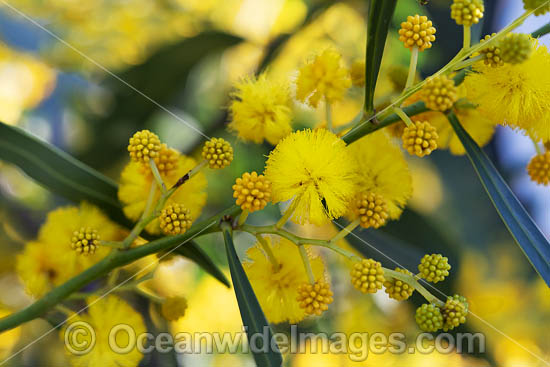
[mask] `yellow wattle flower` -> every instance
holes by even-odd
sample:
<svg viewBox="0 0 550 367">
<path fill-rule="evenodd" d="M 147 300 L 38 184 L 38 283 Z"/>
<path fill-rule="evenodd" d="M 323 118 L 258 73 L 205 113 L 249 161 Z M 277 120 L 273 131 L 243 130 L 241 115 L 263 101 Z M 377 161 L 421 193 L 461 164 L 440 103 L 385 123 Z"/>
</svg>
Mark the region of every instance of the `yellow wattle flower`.
<svg viewBox="0 0 550 367">
<path fill-rule="evenodd" d="M 259 144 L 266 140 L 271 144 L 275 145 L 284 137 L 292 132 L 291 123 L 292 119 L 291 108 L 291 101 L 289 87 L 286 82 L 269 80 L 264 73 L 257 78 L 252 78 L 244 79 L 236 85 L 236 91 L 232 94 L 233 100 L 230 106 L 230 110 L 232 115 L 232 119 L 229 125 L 229 129 L 236 132 L 239 137 L 245 141 L 251 141 Z"/>
<path fill-rule="evenodd" d="M 475 72 L 467 74 L 464 83 L 467 90 L 468 99 L 477 104 L 479 112 L 494 123 L 522 129 L 536 139 L 544 142 L 550 140 L 550 107 L 548 103 L 550 96 L 550 54 L 546 46 L 539 44 L 537 40 L 532 39 L 534 50 L 529 58 L 521 64 L 505 64 L 495 69 L 478 61 L 473 67 Z"/>
<path fill-rule="evenodd" d="M 130 344 L 128 330 L 123 329 L 127 326 L 138 336 L 147 331 L 142 316 L 123 300 L 116 296 L 110 295 L 104 298 L 92 297 L 87 299 L 88 308 L 86 313 L 72 315 L 64 326 L 65 331 L 69 329 L 74 322 L 85 322 L 92 328 L 95 334 L 95 345 L 88 353 L 77 355 L 67 352 L 72 367 L 102 366 L 137 366 L 143 356 L 137 347 L 131 349 L 128 353 L 123 353 L 113 350 L 113 345 L 123 348 Z M 122 329 L 113 335 L 114 340 L 110 341 L 111 332 L 116 326 Z M 90 342 L 91 335 L 82 335 L 82 342 Z M 64 338 L 65 332 L 61 332 L 60 337 Z M 79 350 L 76 344 L 73 350 Z M 73 341 L 69 337 L 69 342 Z"/>
<path fill-rule="evenodd" d="M 121 228 L 114 223 L 96 207 L 87 203 L 83 203 L 78 207 L 61 207 L 49 213 L 45 222 L 41 227 L 36 241 L 29 242 L 21 254 L 16 259 L 16 270 L 24 285 L 26 292 L 35 297 L 40 297 L 55 286 L 59 285 L 96 263 L 109 253 L 109 247 L 98 246 L 95 253 L 85 256 L 79 254 L 70 247 L 75 230 L 88 227 L 94 228 L 101 239 L 107 241 L 115 241 L 122 240 L 124 236 Z"/>
<path fill-rule="evenodd" d="M 408 200 L 412 195 L 412 180 L 407 163 L 401 150 L 394 144 L 390 140 L 382 130 L 368 135 L 353 143 L 348 148 L 355 159 L 357 163 L 359 172 L 357 190 L 358 193 L 365 191 L 380 195 L 386 201 L 389 217 L 391 219 L 398 219 Z M 357 214 L 351 210 L 348 214 L 351 220 L 357 219 Z"/>
<path fill-rule="evenodd" d="M 304 102 L 308 102 L 312 107 L 316 107 L 323 96 L 326 102 L 331 103 L 342 99 L 346 91 L 351 85 L 351 81 L 347 69 L 341 66 L 341 58 L 340 54 L 333 50 L 329 49 L 318 55 L 310 62 L 303 66 L 299 71 L 299 75 L 296 81 L 297 90 L 296 91 L 296 98 Z"/>
<path fill-rule="evenodd" d="M 270 154 L 266 164 L 265 176 L 272 183 L 272 201 L 276 203 L 292 200 L 296 208 L 291 218 L 294 222 L 302 224 L 307 223 L 321 225 L 332 219 L 338 218 L 347 212 L 349 205 L 355 194 L 356 164 L 342 140 L 332 133 L 324 129 L 308 130 L 296 131 L 283 139 Z"/>
<path fill-rule="evenodd" d="M 270 246 L 279 266 L 278 270 L 274 268 L 259 244 L 247 250 L 248 260 L 243 263 L 244 268 L 267 319 L 273 323 L 285 322 L 296 323 L 304 319 L 306 315 L 305 310 L 301 308 L 297 300 L 299 284 L 309 281 L 296 244 L 282 238 L 279 242 L 273 242 L 270 237 L 263 237 Z M 310 255 L 310 262 L 316 279 L 323 279 L 325 275 L 325 266 L 321 258 Z"/>
<path fill-rule="evenodd" d="M 118 197 L 123 205 L 123 210 L 126 216 L 133 221 L 137 221 L 141 216 L 145 208 L 151 185 L 157 185 L 150 171 L 140 164 L 132 161 L 127 164 L 121 174 Z M 206 202 L 207 195 L 205 191 L 207 184 L 206 178 L 202 172 L 199 172 L 181 186 L 177 190 L 170 198 L 166 204 L 177 203 L 182 205 L 189 210 L 191 217 L 195 219 L 199 217 Z M 167 187 L 174 185 L 177 181 L 196 165 L 196 161 L 192 158 L 183 155 L 179 155 L 176 168 L 169 173 L 161 175 Z M 156 219 L 145 228 L 150 234 L 157 234 L 161 233 L 158 219 Z M 158 189 L 155 196 L 156 202 L 160 196 L 160 192 Z"/>
</svg>

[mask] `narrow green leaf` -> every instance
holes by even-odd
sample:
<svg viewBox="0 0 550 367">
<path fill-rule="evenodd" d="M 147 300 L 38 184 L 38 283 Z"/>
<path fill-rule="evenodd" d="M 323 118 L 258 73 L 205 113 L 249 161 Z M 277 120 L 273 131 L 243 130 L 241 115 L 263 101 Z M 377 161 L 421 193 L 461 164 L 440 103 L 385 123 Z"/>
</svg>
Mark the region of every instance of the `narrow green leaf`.
<svg viewBox="0 0 550 367">
<path fill-rule="evenodd" d="M 371 0 L 368 13 L 367 32 L 367 40 L 365 64 L 366 69 L 365 78 L 365 101 L 364 110 L 367 116 L 373 113 L 374 109 L 374 94 L 388 31 L 389 26 L 398 0 Z"/>
<path fill-rule="evenodd" d="M 231 276 L 243 323 L 246 329 L 252 352 L 257 366 L 265 367 L 282 365 L 282 357 L 274 340 L 272 331 L 261 308 L 236 252 L 231 234 L 229 229 L 224 229 L 223 233 L 227 255 Z M 267 336 L 267 340 L 260 338 L 265 345 L 257 346 L 252 344 L 252 335 L 263 335 Z"/>
<path fill-rule="evenodd" d="M 32 178 L 49 190 L 76 203 L 87 201 L 99 207 L 114 221 L 128 229 L 134 225 L 124 215 L 117 197 L 118 186 L 115 182 L 54 146 L 44 142 L 20 128 L 8 125 L 0 122 L 0 159 L 16 165 Z M 194 242 L 190 242 L 181 248 L 182 254 L 192 260 L 221 282 L 227 285 L 228 281 L 221 271 Z"/>
<path fill-rule="evenodd" d="M 550 244 L 537 226 L 484 152 L 463 128 L 455 115 L 452 113 L 447 116 L 452 126 L 463 145 L 472 164 L 497 211 L 512 236 L 523 251 L 535 269 L 550 287 Z"/>
</svg>

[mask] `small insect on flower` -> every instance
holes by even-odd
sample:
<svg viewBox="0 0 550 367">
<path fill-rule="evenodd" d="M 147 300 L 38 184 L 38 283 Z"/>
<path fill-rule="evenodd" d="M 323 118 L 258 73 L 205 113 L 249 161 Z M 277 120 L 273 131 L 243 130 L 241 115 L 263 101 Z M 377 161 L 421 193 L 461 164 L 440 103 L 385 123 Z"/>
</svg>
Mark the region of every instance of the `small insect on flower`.
<svg viewBox="0 0 550 367">
<path fill-rule="evenodd" d="M 258 144 L 266 140 L 271 144 L 275 145 L 284 137 L 292 132 L 291 123 L 292 118 L 291 111 L 291 100 L 289 87 L 286 82 L 270 80 L 265 74 L 261 74 L 258 78 L 248 78 L 243 80 L 236 85 L 236 91 L 232 94 L 233 100 L 230 106 L 230 110 L 232 115 L 232 119 L 229 125 L 230 130 L 237 132 L 238 136 L 245 141 L 251 141 Z"/>
<path fill-rule="evenodd" d="M 425 16 L 419 16 L 418 14 L 414 16 L 408 16 L 406 21 L 401 23 L 401 29 L 398 31 L 399 35 L 399 40 L 402 41 L 405 47 L 411 49 L 414 47 L 418 47 L 419 51 L 424 51 L 424 50 L 432 47 L 432 42 L 434 42 L 436 38 L 435 36 L 436 30 L 431 21 Z"/>
<path fill-rule="evenodd" d="M 354 195 L 356 175 L 356 165 L 344 142 L 334 134 L 325 129 L 308 130 L 296 131 L 283 139 L 270 154 L 266 164 L 265 175 L 272 185 L 272 198 L 275 203 L 293 200 L 294 211 L 291 217 L 293 221 L 300 224 L 309 223 L 320 225 L 331 219 L 337 218 L 345 214 Z"/>
<path fill-rule="evenodd" d="M 301 101 L 309 103 L 312 107 L 317 107 L 319 102 L 323 96 L 327 103 L 332 103 L 342 99 L 346 91 L 351 85 L 350 77 L 346 68 L 341 65 L 341 58 L 340 54 L 332 50 L 326 50 L 300 69 L 296 84 L 297 88 L 296 93 L 296 97 Z"/>
</svg>

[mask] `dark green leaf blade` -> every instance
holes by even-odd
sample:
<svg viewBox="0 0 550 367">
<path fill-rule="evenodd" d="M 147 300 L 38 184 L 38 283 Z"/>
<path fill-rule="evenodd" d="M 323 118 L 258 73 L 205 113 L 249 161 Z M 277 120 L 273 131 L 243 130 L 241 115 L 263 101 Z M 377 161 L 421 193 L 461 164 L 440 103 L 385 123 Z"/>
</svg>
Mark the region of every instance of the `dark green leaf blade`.
<svg viewBox="0 0 550 367">
<path fill-rule="evenodd" d="M 550 244 L 537 226 L 484 152 L 463 128 L 455 115 L 451 113 L 448 117 L 451 124 L 457 135 L 464 146 L 467 154 L 482 183 L 502 220 L 513 237 L 525 254 L 535 269 L 550 287 Z"/>
<path fill-rule="evenodd" d="M 236 252 L 231 234 L 229 229 L 224 229 L 223 233 L 227 255 L 228 263 L 230 268 L 231 276 L 243 323 L 247 328 L 247 334 L 250 342 L 252 335 L 257 334 L 265 335 L 264 331 L 267 327 L 267 340 L 262 340 L 269 345 L 263 345 L 264 349 L 260 350 L 255 350 L 255 346 L 251 344 L 251 348 L 256 364 L 261 367 L 278 366 L 282 366 L 282 357 L 276 345 L 272 345 L 273 335 L 272 331 L 261 308 Z"/>
<path fill-rule="evenodd" d="M 117 197 L 118 185 L 105 176 L 59 149 L 41 140 L 20 128 L 8 125 L 0 122 L 0 159 L 16 165 L 28 175 L 46 188 L 76 203 L 87 201 L 99 207 L 114 221 L 127 228 L 134 226 L 124 215 Z M 203 251 L 193 241 L 181 248 L 182 254 L 195 262 L 210 274 L 224 284 L 228 285 L 228 281 L 221 271 Z"/>
<path fill-rule="evenodd" d="M 369 8 L 367 27 L 367 38 L 365 74 L 365 101 L 364 112 L 368 115 L 372 114 L 374 110 L 374 93 L 381 63 L 389 27 L 397 2 L 397 0 L 371 0 Z"/>
</svg>

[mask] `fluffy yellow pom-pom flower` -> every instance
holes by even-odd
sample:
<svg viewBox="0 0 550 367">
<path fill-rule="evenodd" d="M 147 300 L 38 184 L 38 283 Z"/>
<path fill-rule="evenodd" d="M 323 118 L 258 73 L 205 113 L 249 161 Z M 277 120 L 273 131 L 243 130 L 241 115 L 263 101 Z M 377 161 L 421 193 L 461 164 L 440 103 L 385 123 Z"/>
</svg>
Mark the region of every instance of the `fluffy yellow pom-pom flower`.
<svg viewBox="0 0 550 367">
<path fill-rule="evenodd" d="M 96 207 L 87 203 L 83 203 L 78 207 L 65 207 L 59 208 L 49 213 L 44 224 L 40 228 L 37 240 L 27 244 L 21 254 L 16 259 L 16 270 L 24 285 L 26 292 L 35 297 L 39 297 L 43 295 L 53 287 L 61 284 L 91 266 L 108 254 L 110 249 L 100 245 L 92 256 L 81 256 L 75 251 L 70 251 L 70 245 L 74 236 L 75 228 L 84 228 L 88 227 L 97 229 L 97 236 L 106 241 L 118 241 L 124 239 L 123 231 Z"/>
<path fill-rule="evenodd" d="M 202 152 L 202 157 L 207 161 L 210 168 L 215 169 L 221 169 L 226 167 L 230 165 L 233 159 L 233 148 L 229 142 L 222 138 L 213 138 L 204 144 Z"/>
<path fill-rule="evenodd" d="M 137 221 L 141 216 L 146 205 L 151 186 L 156 184 L 150 170 L 140 164 L 131 161 L 123 170 L 121 174 L 118 195 L 119 200 L 123 205 L 123 210 L 126 216 L 133 221 Z M 198 218 L 206 202 L 206 193 L 205 191 L 207 184 L 206 178 L 203 172 L 198 172 L 177 189 L 168 201 L 168 204 L 173 203 L 178 203 L 189 209 L 192 218 Z M 176 168 L 168 174 L 160 174 L 168 188 L 172 186 L 183 176 L 196 166 L 196 160 L 179 154 Z M 158 219 L 154 219 L 145 229 L 152 234 L 160 234 L 161 232 Z M 159 200 L 160 194 L 158 189 L 153 200 Z"/>
<path fill-rule="evenodd" d="M 86 300 L 88 305 L 86 313 L 75 314 L 68 318 L 61 335 L 65 335 L 73 323 L 86 323 L 94 332 L 94 337 L 92 345 L 92 334 L 82 334 L 80 339 L 70 338 L 69 343 L 79 343 L 71 346 L 73 351 L 82 350 L 83 341 L 87 346 L 94 345 L 88 353 L 78 354 L 68 353 L 69 358 L 72 366 L 80 367 L 91 366 L 137 366 L 143 357 L 140 348 L 132 348 L 126 353 L 113 350 L 113 345 L 123 347 L 133 343 L 130 335 L 122 329 L 116 333 L 111 332 L 123 324 L 129 327 L 135 335 L 142 335 L 147 331 L 142 316 L 125 301 L 118 297 L 110 295 L 104 298 L 91 297 Z"/>
<path fill-rule="evenodd" d="M 435 36 L 436 30 L 433 26 L 431 21 L 425 16 L 419 16 L 418 14 L 414 16 L 408 16 L 406 21 L 401 23 L 401 29 L 398 31 L 399 35 L 399 40 L 403 42 L 405 46 L 410 49 L 414 47 L 418 47 L 419 51 L 423 51 L 428 48 L 432 48 L 432 42 L 434 42 L 436 37 Z"/>
<path fill-rule="evenodd" d="M 484 7 L 483 0 L 454 0 L 451 6 L 451 18 L 455 20 L 458 25 L 471 26 L 471 25 L 479 23 L 480 19 L 483 18 L 484 11 Z"/>
<path fill-rule="evenodd" d="M 172 235 L 184 234 L 192 225 L 192 221 L 191 216 L 189 210 L 182 205 L 177 203 L 173 203 L 166 206 L 161 212 L 159 219 L 159 224 L 161 229 L 165 234 Z"/>
<path fill-rule="evenodd" d="M 550 106 L 548 102 L 550 98 L 550 54 L 545 46 L 539 44 L 537 40 L 532 39 L 534 50 L 529 59 L 520 64 L 505 64 L 501 67 L 495 68 L 479 63 L 474 64 L 473 68 L 475 72 L 468 73 L 463 83 L 467 90 L 467 96 L 469 100 L 478 105 L 479 112 L 496 124 L 508 125 L 514 128 L 521 128 L 537 140 L 550 141 Z"/>
<path fill-rule="evenodd" d="M 297 300 L 298 295 L 297 288 L 308 280 L 297 246 L 288 240 L 282 239 L 278 242 L 273 242 L 270 237 L 263 237 L 270 249 L 278 265 L 274 266 L 259 243 L 247 250 L 247 260 L 242 264 L 266 317 L 271 323 L 279 323 L 284 322 L 297 323 L 305 318 L 306 314 L 305 310 L 301 308 Z M 315 279 L 322 279 L 325 274 L 325 266 L 321 257 L 313 256 L 308 250 L 308 256 Z"/>
<path fill-rule="evenodd" d="M 442 76 L 428 78 L 422 89 L 423 100 L 425 101 L 425 105 L 430 109 L 436 111 L 445 111 L 451 108 L 458 98 L 457 88 L 454 83 L 454 80 L 446 76 L 442 75 Z"/>
<path fill-rule="evenodd" d="M 229 129 L 236 132 L 241 139 L 259 144 L 266 140 L 273 145 L 277 144 L 280 140 L 292 131 L 291 124 L 291 102 L 289 88 L 287 84 L 283 82 L 274 81 L 267 78 L 265 74 L 261 74 L 257 79 L 253 78 L 245 79 L 236 85 L 236 91 L 232 94 L 233 98 L 230 107 L 232 119 L 229 125 Z"/>
<path fill-rule="evenodd" d="M 147 130 L 142 130 L 135 133 L 129 140 L 128 151 L 132 160 L 138 162 L 148 164 L 149 159 L 157 157 L 161 149 L 161 143 L 159 137 L 155 134 Z"/>
<path fill-rule="evenodd" d="M 408 200 L 412 195 L 412 179 L 408 165 L 400 148 L 391 142 L 383 131 L 378 131 L 364 137 L 350 145 L 348 148 L 353 156 L 358 167 L 358 178 L 357 191 L 356 195 L 365 191 L 380 195 L 386 201 L 389 218 L 394 219 L 398 219 Z M 357 214 L 353 209 L 348 214 L 350 220 L 356 220 Z M 384 155 L 379 153 L 384 151 Z"/>
<path fill-rule="evenodd" d="M 255 172 L 250 173 L 246 172 L 241 177 L 236 179 L 236 183 L 232 187 L 234 191 L 233 196 L 236 200 L 236 204 L 240 206 L 242 210 L 246 210 L 252 212 L 263 209 L 271 199 L 271 183 L 263 175 L 259 175 Z"/>
<path fill-rule="evenodd" d="M 333 293 L 330 289 L 330 284 L 322 280 L 317 280 L 314 284 L 306 283 L 301 284 L 298 288 L 298 295 L 297 300 L 301 308 L 305 310 L 306 314 L 320 316 L 324 311 L 328 310 L 328 305 L 333 302 Z"/>
<path fill-rule="evenodd" d="M 164 318 L 169 321 L 176 321 L 184 316 L 188 306 L 187 299 L 184 297 L 174 296 L 176 297 L 169 297 L 162 303 L 161 308 L 161 313 Z"/>
<path fill-rule="evenodd" d="M 438 135 L 436 129 L 427 121 L 415 121 L 409 126 L 405 127 L 402 138 L 403 146 L 405 150 L 407 150 L 410 155 L 416 155 L 419 157 L 423 157 L 430 154 L 437 148 Z"/>
<path fill-rule="evenodd" d="M 357 216 L 360 220 L 361 227 L 366 228 L 378 228 L 384 225 L 388 217 L 388 210 L 387 205 L 382 196 L 371 192 L 363 192 L 356 197 L 355 202 L 355 211 Z"/>
<path fill-rule="evenodd" d="M 71 248 L 79 254 L 87 255 L 94 254 L 99 244 L 100 239 L 96 229 L 88 227 L 83 227 L 74 232 L 71 241 Z"/>
<path fill-rule="evenodd" d="M 356 165 L 344 142 L 332 133 L 324 129 L 308 130 L 294 132 L 283 139 L 270 154 L 266 164 L 265 176 L 272 184 L 272 197 L 274 202 L 284 202 L 290 200 L 294 200 L 295 209 L 291 219 L 297 223 L 310 223 L 321 225 L 332 219 L 337 218 L 345 214 L 355 193 Z"/>
<path fill-rule="evenodd" d="M 296 97 L 303 102 L 308 102 L 311 106 L 316 107 L 323 96 L 328 103 L 332 103 L 341 99 L 351 84 L 347 69 L 341 66 L 341 58 L 340 54 L 332 50 L 326 50 L 317 56 L 310 62 L 303 66 L 299 71 L 299 75 L 296 82 L 297 89 L 296 92 Z"/>
<path fill-rule="evenodd" d="M 381 289 L 385 280 L 384 273 L 380 262 L 378 262 L 372 259 L 363 259 L 354 264 L 350 274 L 351 276 L 351 281 L 354 287 L 363 293 L 375 293 L 380 289 Z"/>
<path fill-rule="evenodd" d="M 532 158 L 527 166 L 527 170 L 531 180 L 535 182 L 546 186 L 550 185 L 550 151 L 546 151 L 545 153 L 537 155 Z"/>
</svg>

